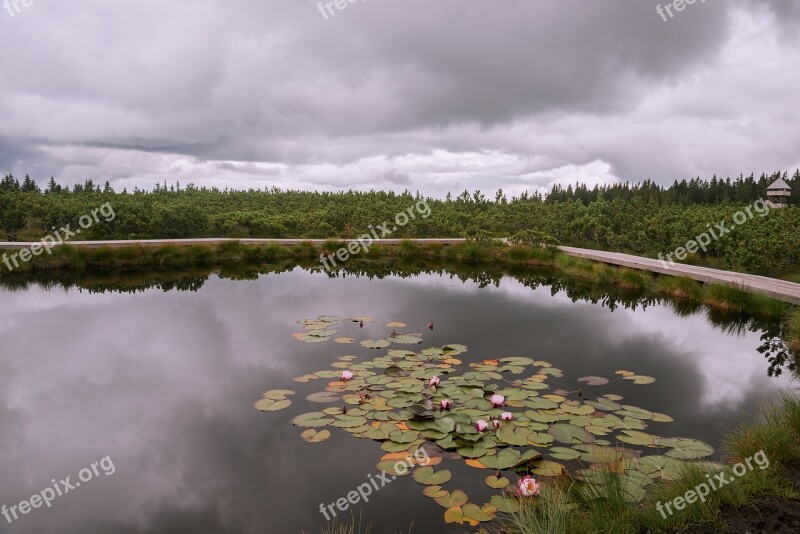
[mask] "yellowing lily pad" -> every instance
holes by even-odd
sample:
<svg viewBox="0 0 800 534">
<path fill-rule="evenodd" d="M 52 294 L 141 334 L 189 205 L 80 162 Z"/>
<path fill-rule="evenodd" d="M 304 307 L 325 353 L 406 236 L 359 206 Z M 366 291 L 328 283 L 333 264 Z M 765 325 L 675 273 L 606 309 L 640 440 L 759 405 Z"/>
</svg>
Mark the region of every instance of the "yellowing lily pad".
<svg viewBox="0 0 800 534">
<path fill-rule="evenodd" d="M 327 440 L 331 435 L 330 431 L 326 429 L 319 431 L 313 429 L 309 429 L 301 433 L 301 437 L 306 441 L 310 443 L 318 443 Z"/>
</svg>

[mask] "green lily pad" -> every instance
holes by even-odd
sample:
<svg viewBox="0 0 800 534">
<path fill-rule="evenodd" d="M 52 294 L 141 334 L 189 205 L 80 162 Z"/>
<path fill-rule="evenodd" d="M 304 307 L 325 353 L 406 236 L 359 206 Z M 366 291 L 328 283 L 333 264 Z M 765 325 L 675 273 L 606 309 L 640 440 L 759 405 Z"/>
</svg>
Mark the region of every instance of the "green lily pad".
<svg viewBox="0 0 800 534">
<path fill-rule="evenodd" d="M 714 451 L 713 447 L 699 440 L 688 438 L 673 438 L 673 440 L 665 440 L 661 438 L 657 440 L 656 445 L 663 445 L 674 447 L 666 453 L 667 456 L 679 459 L 686 460 L 702 458 L 711 455 Z M 671 445 L 666 445 L 668 443 Z"/>
<path fill-rule="evenodd" d="M 323 391 L 322 392 L 318 392 L 307 395 L 306 399 L 312 402 L 321 403 L 328 403 L 337 402 L 341 400 L 337 394 L 331 392 Z"/>
<path fill-rule="evenodd" d="M 590 443 L 595 440 L 594 436 L 583 428 L 567 423 L 558 423 L 553 425 L 548 429 L 548 433 L 557 441 L 564 444 L 585 443 Z"/>
<path fill-rule="evenodd" d="M 321 412 L 310 412 L 295 417 L 292 422 L 295 426 L 304 427 L 322 427 L 334 422 L 334 418 L 328 416 Z"/>
<path fill-rule="evenodd" d="M 637 375 L 633 375 L 631 376 L 624 376 L 623 378 L 634 382 L 634 384 L 641 385 L 652 384 L 657 380 L 654 378 L 649 376 Z"/>
<path fill-rule="evenodd" d="M 420 337 L 409 335 L 396 335 L 398 336 L 387 337 L 386 340 L 393 343 L 402 344 L 417 344 L 422 343 L 423 339 Z"/>
<path fill-rule="evenodd" d="M 445 496 L 434 497 L 434 501 L 441 506 L 448 509 L 453 507 L 465 505 L 468 501 L 468 496 L 461 490 L 456 490 L 451 493 L 447 493 Z"/>
<path fill-rule="evenodd" d="M 463 514 L 468 518 L 481 522 L 491 521 L 495 516 L 492 514 L 487 513 L 487 511 L 473 503 L 468 503 L 462 506 Z"/>
<path fill-rule="evenodd" d="M 549 450 L 549 454 L 555 458 L 561 460 L 568 461 L 577 459 L 581 457 L 581 452 L 577 451 L 578 450 L 562 447 L 554 447 Z"/>
<path fill-rule="evenodd" d="M 559 476 L 563 471 L 563 466 L 558 463 L 546 460 L 541 460 L 531 463 L 531 471 L 537 475 L 546 476 Z"/>
<path fill-rule="evenodd" d="M 587 376 L 578 378 L 578 382 L 583 382 L 590 386 L 603 386 L 609 384 L 609 379 L 603 377 L 593 376 Z"/>
<path fill-rule="evenodd" d="M 265 412 L 277 411 L 286 408 L 292 404 L 291 400 L 286 399 L 282 400 L 262 399 L 257 402 L 254 405 L 255 408 L 260 411 Z"/>
<path fill-rule="evenodd" d="M 512 448 L 506 448 L 497 452 L 497 455 L 487 456 L 483 456 L 480 461 L 488 468 L 498 470 L 510 469 L 519 463 L 521 456 L 520 452 Z"/>
<path fill-rule="evenodd" d="M 286 389 L 280 389 L 278 390 L 272 390 L 267 392 L 263 394 L 263 397 L 267 399 L 278 400 L 285 400 L 286 396 L 295 395 L 294 391 Z"/>
<path fill-rule="evenodd" d="M 390 342 L 383 339 L 379 340 L 365 340 L 360 342 L 360 345 L 368 349 L 379 349 L 387 347 L 390 345 Z"/>
<path fill-rule="evenodd" d="M 524 428 L 516 428 L 509 426 L 501 426 L 497 431 L 497 436 L 499 440 L 509 445 L 524 446 L 528 444 L 528 437 L 529 431 Z"/>
<path fill-rule="evenodd" d="M 510 481 L 508 478 L 502 477 L 498 477 L 494 475 L 488 475 L 484 480 L 487 486 L 493 489 L 502 489 L 510 485 Z"/>
<path fill-rule="evenodd" d="M 419 483 L 425 485 L 441 485 L 449 481 L 452 477 L 452 472 L 448 470 L 444 470 L 434 471 L 433 467 L 426 466 L 418 467 L 413 471 L 412 477 Z"/>
<path fill-rule="evenodd" d="M 514 498 L 498 495 L 493 495 L 489 503 L 496 508 L 498 512 L 509 513 L 517 513 L 520 509 L 520 505 L 518 500 Z"/>
<path fill-rule="evenodd" d="M 423 491 L 424 495 L 433 499 L 445 497 L 449 495 L 448 491 L 437 485 L 432 485 L 430 486 L 426 486 Z M 467 502 L 466 495 L 464 502 Z M 445 508 L 451 507 L 450 505 Z"/>
</svg>

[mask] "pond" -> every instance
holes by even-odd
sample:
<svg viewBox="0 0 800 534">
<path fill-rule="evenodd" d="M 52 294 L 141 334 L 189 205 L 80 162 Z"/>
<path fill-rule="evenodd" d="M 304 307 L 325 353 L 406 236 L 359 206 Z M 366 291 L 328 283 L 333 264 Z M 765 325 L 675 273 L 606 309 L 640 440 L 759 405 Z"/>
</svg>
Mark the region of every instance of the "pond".
<svg viewBox="0 0 800 534">
<path fill-rule="evenodd" d="M 457 356 L 465 365 L 494 358 L 523 357 L 546 361 L 564 372 L 552 387 L 586 391 L 590 399 L 604 393 L 622 394 L 626 403 L 675 418 L 652 431 L 661 435 L 693 437 L 718 447 L 721 435 L 789 383 L 787 377 L 769 378 L 758 329 L 718 327 L 704 313 L 680 314 L 668 303 L 649 302 L 627 307 L 577 300 L 547 284 L 532 288 L 509 276 L 488 284 L 437 273 L 378 279 L 351 276 L 337 279 L 298 268 L 241 282 L 213 276 L 187 291 L 152 289 L 131 293 L 31 288 L 0 291 L 0 491 L 0 505 L 13 506 L 71 476 L 72 489 L 10 523 L 0 516 L 0 532 L 17 533 L 212 533 L 317 532 L 325 522 L 319 506 L 333 503 L 378 475 L 377 463 L 385 453 L 379 443 L 333 427 L 330 439 L 308 444 L 291 420 L 300 414 L 340 404 L 319 405 L 304 399 L 328 382 L 297 383 L 292 379 L 329 368 L 343 354 L 365 361 L 387 352 L 363 348 L 357 340 L 386 338 L 392 329 L 384 323 L 400 322 L 423 336 L 423 344 L 389 347 L 413 350 L 461 343 L 469 349 Z M 464 526 L 444 524 L 442 507 L 422 494 L 422 485 L 404 476 L 372 492 L 367 503 L 359 502 L 337 516 L 374 523 L 374 533 L 411 532 L 464 532 Z M 291 334 L 304 331 L 297 321 L 323 315 L 339 317 L 370 316 L 375 322 L 338 324 L 336 336 L 357 338 L 354 344 L 298 342 Z M 456 485 L 481 504 L 493 493 L 482 480 L 489 472 L 468 468 L 462 460 L 446 459 L 437 468 L 451 469 Z M 267 390 L 293 389 L 292 406 L 264 414 L 253 407 Z M 642 386 L 614 374 L 621 369 L 657 379 Z M 589 374 L 613 379 L 609 386 L 589 386 L 576 380 Z"/>
</svg>

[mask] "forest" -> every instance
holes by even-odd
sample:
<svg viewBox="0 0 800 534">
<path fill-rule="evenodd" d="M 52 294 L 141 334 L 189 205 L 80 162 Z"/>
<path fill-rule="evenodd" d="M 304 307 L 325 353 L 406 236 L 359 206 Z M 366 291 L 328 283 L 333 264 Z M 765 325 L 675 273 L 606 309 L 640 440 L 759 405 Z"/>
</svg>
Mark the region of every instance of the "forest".
<svg viewBox="0 0 800 534">
<path fill-rule="evenodd" d="M 555 188 L 548 194 L 507 198 L 501 190 L 491 199 L 476 191 L 440 199 L 427 198 L 431 217 L 414 219 L 391 235 L 400 238 L 445 237 L 506 237 L 521 234 L 540 236 L 547 242 L 632 253 L 652 257 L 672 251 L 721 222 L 727 221 L 732 230 L 686 261 L 764 274 L 781 275 L 796 273 L 800 260 L 800 171 L 722 180 L 685 180 L 664 188 L 650 181 L 598 187 Z M 35 241 L 89 213 L 107 202 L 114 208 L 115 220 L 91 226 L 80 235 L 87 240 L 213 237 L 306 238 L 345 238 L 361 236 L 369 226 L 389 221 L 424 197 L 409 191 L 399 194 L 381 191 L 312 192 L 276 189 L 239 191 L 204 187 L 158 184 L 150 191 L 139 190 L 115 192 L 107 182 L 102 187 L 90 180 L 69 188 L 52 179 L 41 186 L 27 176 L 22 181 L 8 174 L 0 183 L 0 241 Z M 740 225 L 730 223 L 735 213 L 765 197 L 768 184 L 782 176 L 793 188 L 789 209 L 771 210 L 765 217 L 755 216 Z"/>
</svg>

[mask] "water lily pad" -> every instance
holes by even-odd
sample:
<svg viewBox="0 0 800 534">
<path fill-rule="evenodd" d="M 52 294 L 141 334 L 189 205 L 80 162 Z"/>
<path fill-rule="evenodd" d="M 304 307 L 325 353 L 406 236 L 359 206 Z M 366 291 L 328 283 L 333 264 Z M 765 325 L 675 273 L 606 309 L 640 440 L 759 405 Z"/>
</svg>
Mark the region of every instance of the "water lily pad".
<svg viewBox="0 0 800 534">
<path fill-rule="evenodd" d="M 297 340 L 306 343 L 322 343 L 329 340 L 329 337 L 323 337 L 304 334 L 296 337 Z"/>
<path fill-rule="evenodd" d="M 344 337 L 334 338 L 334 342 L 341 344 L 351 344 L 355 342 L 355 338 Z"/>
<path fill-rule="evenodd" d="M 284 389 L 277 390 L 272 390 L 267 392 L 263 394 L 263 397 L 267 399 L 278 400 L 284 400 L 288 396 L 295 395 L 295 391 Z"/>
<path fill-rule="evenodd" d="M 411 469 L 405 462 L 397 460 L 382 460 L 377 464 L 377 468 L 388 475 L 399 477 L 408 475 L 411 473 Z"/>
<path fill-rule="evenodd" d="M 618 415 L 625 416 L 629 416 L 638 419 L 648 420 L 654 418 L 654 413 L 644 409 L 629 405 L 622 405 L 623 410 L 617 412 Z"/>
<path fill-rule="evenodd" d="M 632 375 L 630 376 L 623 376 L 624 379 L 630 380 L 634 382 L 634 384 L 641 385 L 652 384 L 657 380 L 654 378 L 649 376 L 637 375 Z"/>
<path fill-rule="evenodd" d="M 667 456 L 679 459 L 686 460 L 702 458 L 711 455 L 714 451 L 713 447 L 699 440 L 688 438 L 673 438 L 669 439 L 659 438 L 655 441 L 657 446 L 669 446 L 674 447 L 666 453 Z"/>
<path fill-rule="evenodd" d="M 386 338 L 386 341 L 399 344 L 417 344 L 422 343 L 423 339 L 421 337 L 409 335 L 397 335 Z"/>
<path fill-rule="evenodd" d="M 292 404 L 291 400 L 286 399 L 280 400 L 266 399 L 266 398 L 255 403 L 254 406 L 258 411 L 266 412 L 277 411 L 286 408 Z"/>
<path fill-rule="evenodd" d="M 563 471 L 563 466 L 558 463 L 546 460 L 541 460 L 531 463 L 531 471 L 536 474 L 542 476 L 559 476 Z"/>
<path fill-rule="evenodd" d="M 424 495 L 433 499 L 449 496 L 449 492 L 440 486 L 436 485 L 426 486 L 423 491 Z"/>
<path fill-rule="evenodd" d="M 306 441 L 310 443 L 318 443 L 327 440 L 331 436 L 331 432 L 326 429 L 319 431 L 313 429 L 309 429 L 301 433 L 301 437 Z"/>
<path fill-rule="evenodd" d="M 457 453 L 464 458 L 482 458 L 488 454 L 489 450 L 481 446 L 465 446 L 457 448 Z"/>
<path fill-rule="evenodd" d="M 644 446 L 651 446 L 654 444 L 655 436 L 635 430 L 622 430 L 623 434 L 618 436 L 619 440 L 630 444 Z"/>
<path fill-rule="evenodd" d="M 467 523 L 473 526 L 477 526 L 480 522 L 469 518 L 465 516 L 463 511 L 460 506 L 456 506 L 446 510 L 444 517 L 446 523 L 453 523 L 462 524 Z"/>
<path fill-rule="evenodd" d="M 511 448 L 506 448 L 497 452 L 497 455 L 485 455 L 479 461 L 485 466 L 492 469 L 499 470 L 509 469 L 515 466 L 519 463 L 521 456 L 520 452 L 518 450 Z"/>
<path fill-rule="evenodd" d="M 445 508 L 459 507 L 468 502 L 468 496 L 461 490 L 456 490 L 451 493 L 447 492 L 446 495 L 434 497 L 434 501 L 441 506 Z"/>
<path fill-rule="evenodd" d="M 565 444 L 582 443 L 590 443 L 595 440 L 594 436 L 583 428 L 567 423 L 558 423 L 551 426 L 548 430 L 548 432 L 555 440 Z"/>
<path fill-rule="evenodd" d="M 341 398 L 336 394 L 331 392 L 324 391 L 312 393 L 306 396 L 306 399 L 312 402 L 321 403 L 327 403 L 338 402 Z"/>
<path fill-rule="evenodd" d="M 497 436 L 501 441 L 510 445 L 523 446 L 528 444 L 528 437 L 529 431 L 524 428 L 514 428 L 510 426 L 501 426 L 497 432 Z"/>
<path fill-rule="evenodd" d="M 508 478 L 502 477 L 498 477 L 494 475 L 488 475 L 484 480 L 487 486 L 493 489 L 502 489 L 510 485 L 510 481 Z"/>
<path fill-rule="evenodd" d="M 371 349 L 379 349 L 387 347 L 390 345 L 390 342 L 383 339 L 378 340 L 365 340 L 360 342 L 360 345 L 366 348 Z"/>
<path fill-rule="evenodd" d="M 405 328 L 407 324 L 400 322 L 387 322 L 385 326 L 389 328 Z"/>
<path fill-rule="evenodd" d="M 500 495 L 493 495 L 489 503 L 496 508 L 498 512 L 509 513 L 517 513 L 520 509 L 520 505 L 518 500 L 514 498 Z"/>
<path fill-rule="evenodd" d="M 578 378 L 578 382 L 583 382 L 590 386 L 603 386 L 609 384 L 609 379 L 603 377 L 593 376 L 587 376 Z"/>
<path fill-rule="evenodd" d="M 307 374 L 302 376 L 294 378 L 292 380 L 299 383 L 308 383 L 309 381 L 317 379 L 316 375 L 312 374 Z"/>
<path fill-rule="evenodd" d="M 334 422 L 334 418 L 327 415 L 321 412 L 310 412 L 295 417 L 292 421 L 294 425 L 302 427 L 322 427 Z"/>
<path fill-rule="evenodd" d="M 494 518 L 494 514 L 490 514 L 486 512 L 486 510 L 472 503 L 468 503 L 462 506 L 463 513 L 467 518 L 472 519 L 476 521 L 483 522 L 490 521 Z"/>
<path fill-rule="evenodd" d="M 654 418 L 653 416 L 653 421 L 658 422 L 667 423 L 674 422 L 674 419 L 668 415 L 660 413 L 653 412 Z"/>
<path fill-rule="evenodd" d="M 645 474 L 653 476 L 657 476 L 665 480 L 672 481 L 679 479 L 686 463 L 672 457 L 657 455 L 652 456 L 647 456 L 637 459 L 628 460 L 637 469 Z"/>
<path fill-rule="evenodd" d="M 452 472 L 448 470 L 444 470 L 434 471 L 433 467 L 426 466 L 415 468 L 412 475 L 415 481 L 424 485 L 441 485 L 449 481 L 452 477 Z"/>
<path fill-rule="evenodd" d="M 560 460 L 568 461 L 577 459 L 581 457 L 581 452 L 577 451 L 578 450 L 562 447 L 554 447 L 549 450 L 549 454 L 554 457 Z"/>
<path fill-rule="evenodd" d="M 361 416 L 343 415 L 336 415 L 335 420 L 331 423 L 331 426 L 342 428 L 350 428 L 359 427 L 367 423 L 368 421 L 365 417 Z"/>
</svg>

